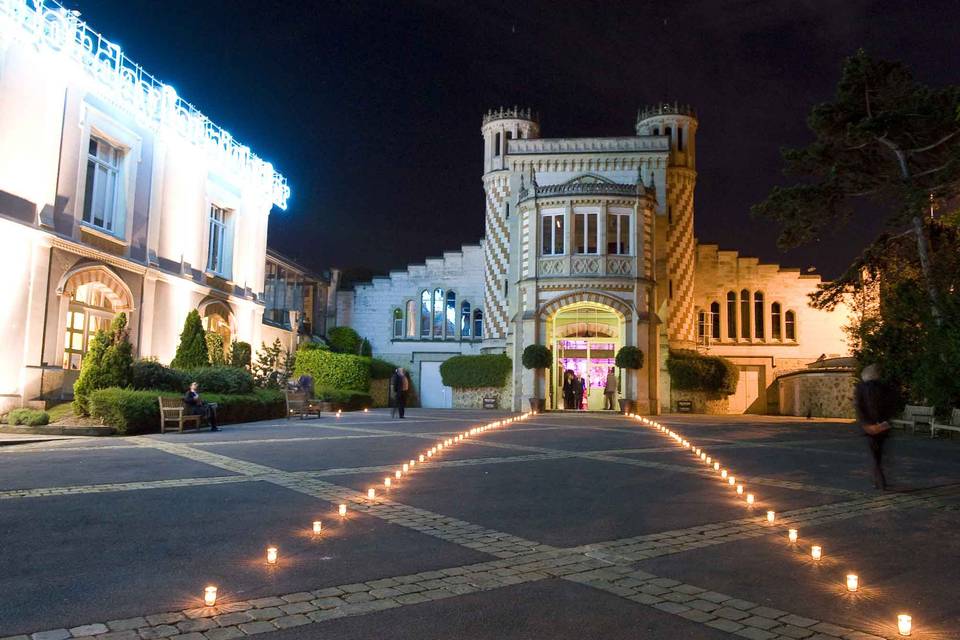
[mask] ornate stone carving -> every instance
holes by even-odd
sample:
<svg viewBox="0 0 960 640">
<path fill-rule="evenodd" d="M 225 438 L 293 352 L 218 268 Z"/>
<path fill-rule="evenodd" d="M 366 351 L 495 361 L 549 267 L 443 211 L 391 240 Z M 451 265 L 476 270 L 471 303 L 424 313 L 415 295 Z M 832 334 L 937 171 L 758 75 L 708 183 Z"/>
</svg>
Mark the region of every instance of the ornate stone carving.
<svg viewBox="0 0 960 640">
<path fill-rule="evenodd" d="M 607 275 L 626 276 L 633 276 L 633 264 L 634 260 L 632 257 L 622 256 L 611 256 L 607 258 L 606 269 Z"/>
<path fill-rule="evenodd" d="M 593 256 L 578 256 L 571 259 L 571 275 L 600 275 L 600 258 Z"/>
</svg>

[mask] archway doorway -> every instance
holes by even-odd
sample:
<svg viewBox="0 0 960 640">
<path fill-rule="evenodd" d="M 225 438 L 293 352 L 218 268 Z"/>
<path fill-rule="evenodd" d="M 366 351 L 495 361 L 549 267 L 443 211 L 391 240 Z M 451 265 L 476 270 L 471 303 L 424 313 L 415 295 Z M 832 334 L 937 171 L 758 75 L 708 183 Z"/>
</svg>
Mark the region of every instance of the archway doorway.
<svg viewBox="0 0 960 640">
<path fill-rule="evenodd" d="M 200 311 L 204 328 L 206 331 L 218 334 L 222 340 L 223 354 L 224 362 L 229 351 L 233 337 L 232 323 L 233 315 L 231 310 L 228 305 L 220 301 L 209 301 L 200 305 Z M 218 360 L 211 354 L 212 361 Z"/>
<path fill-rule="evenodd" d="M 578 302 L 559 309 L 551 318 L 548 325 L 549 340 L 554 356 L 552 375 L 552 409 L 602 410 L 604 402 L 603 393 L 608 372 L 615 364 L 616 351 L 623 345 L 623 317 L 610 306 L 594 302 Z M 571 407 L 565 406 L 563 391 L 564 376 L 570 370 L 586 382 L 587 389 L 582 399 Z"/>
<path fill-rule="evenodd" d="M 132 294 L 128 286 L 113 272 L 101 265 L 92 265 L 66 273 L 57 292 L 64 298 L 60 309 L 64 310 L 62 367 L 75 372 L 80 369 L 84 357 L 96 332 L 109 327 L 115 315 L 120 312 L 133 312 Z"/>
</svg>

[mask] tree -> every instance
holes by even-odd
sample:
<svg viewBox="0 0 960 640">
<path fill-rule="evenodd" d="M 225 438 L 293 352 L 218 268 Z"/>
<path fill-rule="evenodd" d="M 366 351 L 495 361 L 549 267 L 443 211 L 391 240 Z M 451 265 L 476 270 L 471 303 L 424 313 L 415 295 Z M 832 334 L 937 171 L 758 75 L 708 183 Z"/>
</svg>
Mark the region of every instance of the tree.
<svg viewBox="0 0 960 640">
<path fill-rule="evenodd" d="M 278 337 L 269 347 L 263 342 L 256 355 L 256 361 L 252 366 L 252 372 L 256 385 L 265 388 L 279 388 L 286 383 L 292 374 L 295 366 L 295 355 L 287 351 Z"/>
<path fill-rule="evenodd" d="M 552 352 L 548 347 L 540 344 L 531 344 L 526 347 L 522 353 L 521 362 L 524 367 L 529 370 L 535 370 L 548 369 L 551 365 L 553 361 Z M 531 405 L 531 409 L 535 411 L 541 411 L 544 403 L 540 400 L 539 383 L 539 377 L 534 375 L 534 398 L 530 399 Z"/>
<path fill-rule="evenodd" d="M 249 368 L 251 364 L 251 355 L 252 349 L 249 343 L 242 341 L 233 341 L 231 345 L 229 359 L 231 366 Z"/>
<path fill-rule="evenodd" d="M 206 340 L 206 334 L 197 310 L 191 310 L 186 317 L 175 356 L 171 364 L 172 368 L 187 369 L 209 366 L 209 358 Z"/>
<path fill-rule="evenodd" d="M 126 313 L 119 313 L 113 320 L 108 330 L 98 330 L 91 341 L 87 353 L 84 355 L 79 376 L 74 385 L 74 399 L 73 404 L 75 412 L 81 415 L 89 415 L 88 399 L 91 392 L 97 389 L 112 387 L 128 387 L 132 382 L 132 346 L 129 341 Z"/>
<path fill-rule="evenodd" d="M 209 364 L 216 366 L 221 366 L 226 364 L 225 346 L 223 336 L 216 332 L 208 331 L 205 336 L 205 340 L 209 358 Z"/>
<path fill-rule="evenodd" d="M 807 122 L 816 139 L 804 148 L 782 150 L 786 175 L 802 177 L 805 181 L 791 186 L 774 188 L 766 200 L 752 207 L 753 213 L 782 223 L 779 245 L 786 249 L 820 238 L 825 232 L 838 232 L 854 215 L 856 201 L 867 201 L 883 212 L 886 229 L 901 230 L 907 226 L 913 237 L 933 320 L 939 324 L 943 316 L 940 294 L 933 281 L 930 248 L 923 219 L 931 199 L 947 201 L 960 194 L 960 123 L 958 119 L 959 87 L 930 88 L 916 81 L 905 64 L 872 59 L 862 49 L 845 61 L 834 100 L 814 107 Z M 854 264 L 834 286 L 834 292 L 857 287 L 860 264 Z M 882 236 L 873 247 L 882 247 L 890 236 Z M 820 303 L 836 303 L 836 296 L 826 296 Z"/>
</svg>

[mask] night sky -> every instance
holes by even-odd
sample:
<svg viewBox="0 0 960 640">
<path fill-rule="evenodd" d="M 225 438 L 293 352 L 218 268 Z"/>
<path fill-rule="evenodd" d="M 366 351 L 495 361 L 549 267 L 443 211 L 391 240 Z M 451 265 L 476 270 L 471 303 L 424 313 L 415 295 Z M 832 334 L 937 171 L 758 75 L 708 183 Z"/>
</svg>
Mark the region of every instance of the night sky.
<svg viewBox="0 0 960 640">
<path fill-rule="evenodd" d="M 637 107 L 665 100 L 693 104 L 699 113 L 696 233 L 698 239 L 763 259 L 835 276 L 877 229 L 868 213 L 838 235 L 784 254 L 775 247 L 777 230 L 771 222 L 751 220 L 748 209 L 783 179 L 778 148 L 805 144 L 810 138 L 804 122 L 811 105 L 831 98 L 842 60 L 862 46 L 872 55 L 905 61 L 925 83 L 942 84 L 958 81 L 960 2 L 838 0 L 834 1 L 700 0 L 689 2 L 410 2 L 344 3 L 190 0 L 91 0 L 66 3 L 130 56 L 286 175 L 292 188 L 290 207 L 271 214 L 269 245 L 314 268 L 361 267 L 384 271 L 480 240 L 483 232 L 480 119 L 487 108 L 515 104 L 539 111 L 542 137 L 632 135 Z"/>
</svg>

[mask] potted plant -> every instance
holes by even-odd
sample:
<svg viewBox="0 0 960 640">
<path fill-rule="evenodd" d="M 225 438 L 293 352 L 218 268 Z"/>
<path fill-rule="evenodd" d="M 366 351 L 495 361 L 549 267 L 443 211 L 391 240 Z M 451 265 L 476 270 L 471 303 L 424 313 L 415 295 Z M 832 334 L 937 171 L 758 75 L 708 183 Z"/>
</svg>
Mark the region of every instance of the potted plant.
<svg viewBox="0 0 960 640">
<path fill-rule="evenodd" d="M 525 348 L 522 355 L 522 364 L 526 369 L 535 371 L 550 368 L 552 361 L 552 353 L 550 349 L 543 345 L 537 344 L 532 344 Z M 545 408 L 545 399 L 539 398 L 538 387 L 538 379 L 535 373 L 534 382 L 534 397 L 529 398 L 530 410 L 536 412 L 543 412 Z"/>
<path fill-rule="evenodd" d="M 636 370 L 643 367 L 644 359 L 644 354 L 639 348 L 631 346 L 625 346 L 620 348 L 616 355 L 615 362 L 616 366 L 621 370 L 621 382 L 623 369 L 631 369 Z M 623 397 L 618 400 L 621 413 L 630 413 L 632 410 L 633 399 Z"/>
</svg>

